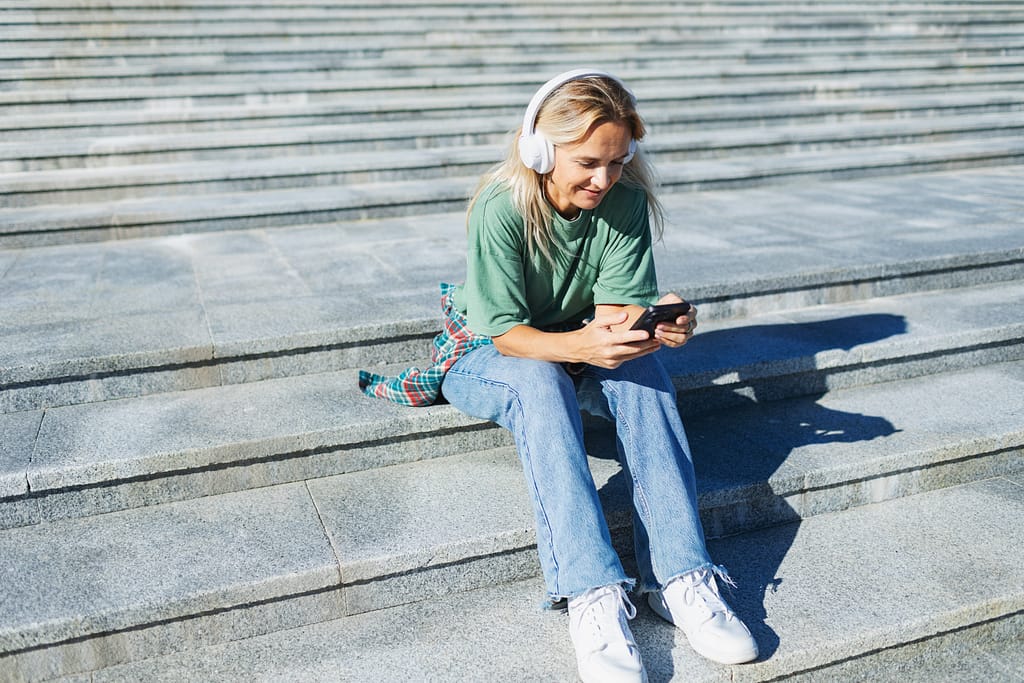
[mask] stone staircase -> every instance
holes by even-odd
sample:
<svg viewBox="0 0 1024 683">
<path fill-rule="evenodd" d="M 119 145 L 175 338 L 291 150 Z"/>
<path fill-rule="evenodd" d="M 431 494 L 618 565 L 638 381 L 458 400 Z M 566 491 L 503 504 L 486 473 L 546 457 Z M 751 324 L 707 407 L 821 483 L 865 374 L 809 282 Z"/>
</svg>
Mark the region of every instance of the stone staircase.
<svg viewBox="0 0 1024 683">
<path fill-rule="evenodd" d="M 423 363 L 438 323 L 436 283 L 463 277 L 464 203 L 480 172 L 500 157 L 531 93 L 553 73 L 582 64 L 604 67 L 626 79 L 641 100 L 671 225 L 656 251 L 661 285 L 698 303 L 701 332 L 684 350 L 662 353 L 675 381 L 698 469 L 701 509 L 713 556 L 739 581 L 731 599 L 760 642 L 762 661 L 742 667 L 712 666 L 642 605 L 634 629 L 654 680 L 1022 680 L 1024 495 L 1024 6 L 1017 2 L 901 1 L 596 3 L 407 1 L 371 5 L 342 0 L 15 0 L 0 13 L 0 681 L 575 680 L 564 616 L 542 612 L 531 515 L 516 457 L 504 432 L 443 405 L 411 410 L 362 397 L 355 372 Z M 630 557 L 628 503 L 607 424 L 587 422 L 592 467 L 625 561 Z"/>
</svg>

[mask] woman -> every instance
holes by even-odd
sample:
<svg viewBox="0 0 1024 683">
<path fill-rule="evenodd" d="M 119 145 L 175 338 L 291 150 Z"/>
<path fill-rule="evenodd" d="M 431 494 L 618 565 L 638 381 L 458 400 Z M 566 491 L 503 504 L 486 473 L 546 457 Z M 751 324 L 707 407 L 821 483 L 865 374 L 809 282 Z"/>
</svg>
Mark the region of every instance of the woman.
<svg viewBox="0 0 1024 683">
<path fill-rule="evenodd" d="M 644 681 L 647 676 L 627 622 L 636 612 L 625 592 L 636 583 L 625 574 L 611 541 L 584 450 L 579 397 L 598 390 L 616 427 L 621 462 L 632 487 L 635 544 L 642 591 L 657 614 L 681 628 L 696 651 L 719 663 L 741 663 L 757 658 L 757 647 L 748 630 L 720 597 L 715 577 L 729 580 L 708 556 L 698 514 L 694 471 L 671 380 L 653 352 L 664 346 L 678 349 L 692 337 L 697 311 L 657 325 L 653 335 L 629 327 L 647 305 L 659 297 L 652 253 L 651 218 L 660 233 L 662 218 L 647 162 L 636 144 L 646 133 L 631 92 L 615 77 L 597 70 L 576 70 L 554 77 L 537 92 L 526 111 L 520 136 L 505 160 L 485 176 L 469 208 L 467 278 L 463 285 L 445 289 L 446 331 L 435 340 L 434 367 L 424 372 L 410 371 L 392 380 L 364 373 L 360 381 L 366 392 L 413 405 L 433 402 L 439 389 L 450 403 L 472 416 L 496 422 L 513 433 L 535 511 L 538 549 L 550 604 L 568 601 L 569 627 L 583 681 Z M 682 301 L 670 293 L 658 303 Z"/>
</svg>

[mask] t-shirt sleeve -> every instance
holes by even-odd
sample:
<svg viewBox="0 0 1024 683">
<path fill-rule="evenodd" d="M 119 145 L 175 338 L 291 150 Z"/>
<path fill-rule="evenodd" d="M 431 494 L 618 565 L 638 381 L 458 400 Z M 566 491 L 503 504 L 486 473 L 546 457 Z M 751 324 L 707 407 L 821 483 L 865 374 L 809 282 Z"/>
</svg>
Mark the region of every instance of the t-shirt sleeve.
<svg viewBox="0 0 1024 683">
<path fill-rule="evenodd" d="M 525 246 L 522 220 L 502 194 L 491 191 L 481 196 L 471 211 L 468 224 L 467 274 L 464 292 L 466 316 L 470 330 L 475 333 L 490 336 L 498 336 L 520 324 L 531 325 L 531 317 L 526 298 L 524 268 Z"/>
<path fill-rule="evenodd" d="M 595 304 L 634 304 L 645 306 L 658 299 L 658 288 L 652 246 L 652 241 L 646 196 L 642 191 L 634 190 L 631 194 L 634 201 L 621 203 L 623 211 L 608 217 L 609 225 L 608 243 L 602 253 L 600 269 L 593 291 Z"/>
</svg>

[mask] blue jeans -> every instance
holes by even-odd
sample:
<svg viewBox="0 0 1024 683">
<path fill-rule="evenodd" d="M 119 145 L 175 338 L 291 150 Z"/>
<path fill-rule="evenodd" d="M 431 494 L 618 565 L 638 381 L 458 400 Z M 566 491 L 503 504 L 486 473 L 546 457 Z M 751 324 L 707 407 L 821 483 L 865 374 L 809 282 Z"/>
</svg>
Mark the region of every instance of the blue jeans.
<svg viewBox="0 0 1024 683">
<path fill-rule="evenodd" d="M 580 595 L 593 588 L 614 584 L 632 586 L 611 543 L 610 536 L 586 457 L 577 389 L 572 377 L 557 363 L 502 356 L 491 344 L 474 350 L 459 359 L 447 374 L 441 390 L 449 402 L 469 415 L 495 422 L 512 432 L 535 511 L 538 553 L 551 603 Z M 586 365 L 580 383 L 600 388 L 616 426 L 619 457 L 632 488 L 634 538 L 642 590 L 655 590 L 680 574 L 711 565 L 698 513 L 694 470 L 671 380 L 654 354 L 626 362 L 613 371 Z"/>
</svg>

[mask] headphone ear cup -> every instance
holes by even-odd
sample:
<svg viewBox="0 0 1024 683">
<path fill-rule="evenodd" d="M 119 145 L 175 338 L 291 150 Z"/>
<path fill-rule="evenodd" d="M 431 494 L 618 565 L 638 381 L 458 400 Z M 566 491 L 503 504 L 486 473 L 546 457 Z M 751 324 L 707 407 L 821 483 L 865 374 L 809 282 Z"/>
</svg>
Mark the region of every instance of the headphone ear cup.
<svg viewBox="0 0 1024 683">
<path fill-rule="evenodd" d="M 554 166 L 554 147 L 548 140 L 538 133 L 530 135 L 524 135 L 519 138 L 519 150 L 521 159 L 524 165 L 540 174 L 550 173 Z"/>
</svg>

